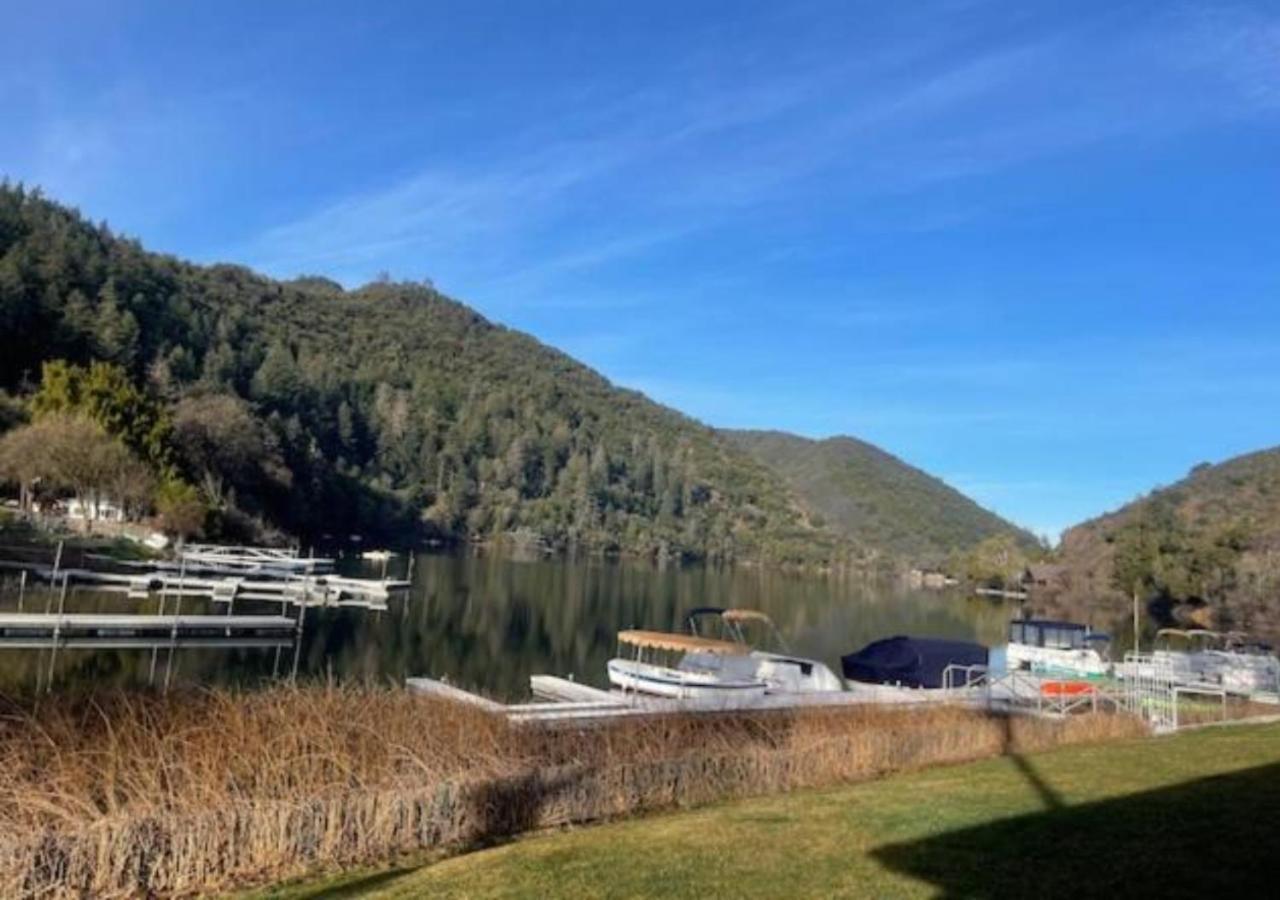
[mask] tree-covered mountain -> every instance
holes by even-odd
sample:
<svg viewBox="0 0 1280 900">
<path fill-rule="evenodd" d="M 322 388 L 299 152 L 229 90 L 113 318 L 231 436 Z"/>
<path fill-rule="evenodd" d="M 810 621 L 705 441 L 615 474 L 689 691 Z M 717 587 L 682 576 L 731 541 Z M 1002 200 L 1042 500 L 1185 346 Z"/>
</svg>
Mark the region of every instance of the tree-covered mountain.
<svg viewBox="0 0 1280 900">
<path fill-rule="evenodd" d="M 938 564 L 950 555 L 968 550 L 985 539 L 1007 534 L 1026 547 L 1034 547 L 1036 538 L 984 508 L 939 479 L 866 442 L 846 436 L 815 440 L 777 431 L 722 431 L 723 435 L 783 478 L 809 512 L 812 521 L 862 545 L 875 547 L 918 564 Z"/>
<path fill-rule="evenodd" d="M 1160 624 L 1196 624 L 1225 630 L 1238 629 L 1280 637 L 1280 478 L 1280 447 L 1237 457 L 1216 465 L 1199 464 L 1181 482 L 1152 492 L 1118 510 L 1079 525 L 1065 532 L 1058 554 L 1065 576 L 1056 603 L 1076 615 L 1095 610 L 1122 620 L 1130 609 L 1134 594 L 1149 612 L 1148 630 Z"/>
<path fill-rule="evenodd" d="M 150 252 L 32 191 L 0 185 L 0 392 L 0 420 L 10 427 L 20 419 L 12 398 L 43 397 L 63 414 L 97 410 L 96 420 L 110 427 L 116 398 L 157 412 L 136 455 L 152 460 L 164 483 L 198 492 L 210 509 L 209 528 L 249 537 L 275 528 L 305 536 L 394 533 L 464 540 L 514 537 L 558 549 L 576 547 L 678 557 L 863 564 L 877 555 L 809 522 L 781 478 L 711 429 L 609 382 L 600 375 L 528 336 L 498 326 L 424 284 L 380 282 L 349 291 L 321 277 L 279 282 L 232 265 L 199 266 Z"/>
</svg>

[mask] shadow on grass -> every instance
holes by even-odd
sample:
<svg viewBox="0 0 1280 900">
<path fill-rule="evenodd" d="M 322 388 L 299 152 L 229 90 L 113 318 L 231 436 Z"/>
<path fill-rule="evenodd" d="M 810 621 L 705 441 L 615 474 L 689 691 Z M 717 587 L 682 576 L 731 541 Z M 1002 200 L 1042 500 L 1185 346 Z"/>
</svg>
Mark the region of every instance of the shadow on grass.
<svg viewBox="0 0 1280 900">
<path fill-rule="evenodd" d="M 325 883 L 313 888 L 304 886 L 294 887 L 286 887 L 279 896 L 286 897 L 290 900 L 334 900 L 361 897 L 372 891 L 385 887 L 405 875 L 417 870 L 418 866 L 409 865 L 366 874 L 356 877 Z M 269 898 L 272 894 L 263 895 Z"/>
<path fill-rule="evenodd" d="M 1003 724 L 1003 755 L 1009 758 L 1025 779 L 1037 793 L 1046 811 L 1062 809 L 1065 805 L 1060 795 L 1043 779 L 1035 768 L 1023 754 L 1015 751 L 1013 733 L 1012 716 L 1004 715 L 1001 720 Z"/>
<path fill-rule="evenodd" d="M 1148 896 L 1181 897 L 1274 895 L 1280 874 L 1280 765 L 1270 765 L 1096 803 L 1065 807 L 1027 761 L 1011 754 L 1016 765 L 1045 791 L 1045 811 L 879 849 L 872 854 L 885 867 L 936 886 L 946 897 L 1035 897 Z"/>
</svg>

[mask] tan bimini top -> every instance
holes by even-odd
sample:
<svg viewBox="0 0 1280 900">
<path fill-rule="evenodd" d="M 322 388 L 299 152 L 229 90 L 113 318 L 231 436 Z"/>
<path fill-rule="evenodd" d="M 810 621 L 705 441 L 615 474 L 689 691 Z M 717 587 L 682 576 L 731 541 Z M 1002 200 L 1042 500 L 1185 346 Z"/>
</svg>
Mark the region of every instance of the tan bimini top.
<svg viewBox="0 0 1280 900">
<path fill-rule="evenodd" d="M 641 630 L 627 630 L 618 633 L 618 642 L 638 647 L 680 652 L 701 652 L 725 655 L 746 655 L 750 650 L 741 644 L 678 634 Z"/>
<path fill-rule="evenodd" d="M 772 621 L 768 615 L 760 611 L 748 609 L 738 609 L 727 609 L 722 612 L 721 616 L 724 620 L 740 622 L 745 621 L 758 621 L 771 622 Z"/>
</svg>

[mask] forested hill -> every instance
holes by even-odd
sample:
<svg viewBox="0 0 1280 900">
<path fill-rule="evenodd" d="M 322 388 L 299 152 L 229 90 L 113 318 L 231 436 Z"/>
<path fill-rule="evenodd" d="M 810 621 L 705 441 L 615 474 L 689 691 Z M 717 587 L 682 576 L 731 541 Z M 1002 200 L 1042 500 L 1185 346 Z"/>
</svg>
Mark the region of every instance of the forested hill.
<svg viewBox="0 0 1280 900">
<path fill-rule="evenodd" d="M 1065 532 L 1058 555 L 1066 570 L 1064 605 L 1105 604 L 1114 612 L 1125 611 L 1134 592 L 1153 609 L 1153 624 L 1198 624 L 1216 628 L 1252 630 L 1280 638 L 1280 463 L 1280 447 L 1241 456 L 1216 465 L 1200 464 L 1178 483 L 1156 491 L 1112 513 L 1079 525 Z"/>
<path fill-rule="evenodd" d="M 1031 548 L 1036 538 L 984 508 L 939 479 L 866 442 L 845 436 L 813 440 L 777 431 L 723 431 L 728 438 L 778 474 L 786 481 L 804 505 L 819 517 L 823 525 L 862 545 L 873 546 L 922 564 L 939 563 L 952 553 L 967 550 L 985 539 L 1005 533 Z"/>
<path fill-rule="evenodd" d="M 495 325 L 423 284 L 384 282 L 349 291 L 321 277 L 279 283 L 231 265 L 199 266 L 153 253 L 30 191 L 6 184 L 0 188 L 0 387 L 11 396 L 0 410 L 20 408 L 11 398 L 37 391 L 46 362 L 66 359 L 73 370 L 55 368 L 61 390 L 94 360 L 117 365 L 159 411 L 150 450 L 168 474 L 197 489 L 209 507 L 208 529 L 247 536 L 276 528 L 306 536 L 419 532 L 443 538 L 472 540 L 508 536 L 558 549 L 574 546 L 678 557 L 862 563 L 875 556 L 810 524 L 779 477 L 703 425 L 611 384 L 596 373 L 527 336 Z M 91 377 L 110 383 L 107 368 Z"/>
</svg>

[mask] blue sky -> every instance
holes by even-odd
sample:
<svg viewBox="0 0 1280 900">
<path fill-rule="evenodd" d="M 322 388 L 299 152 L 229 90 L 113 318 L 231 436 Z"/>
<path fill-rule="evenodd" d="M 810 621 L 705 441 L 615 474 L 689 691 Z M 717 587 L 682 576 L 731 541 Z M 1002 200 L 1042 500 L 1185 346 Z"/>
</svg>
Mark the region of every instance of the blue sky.
<svg viewBox="0 0 1280 900">
<path fill-rule="evenodd" d="M 224 3 L 33 4 L 8 10 L 0 37 L 0 172 L 34 185 L 158 249 L 201 261 L 236 260 L 278 277 L 322 272 L 354 286 L 385 271 L 400 279 L 430 278 L 443 290 L 588 362 L 611 378 L 713 424 L 861 436 L 936 474 L 1014 520 L 1049 534 L 1183 475 L 1192 465 L 1280 442 L 1280 3 L 1146 3 L 544 2 L 402 4 Z"/>
</svg>

